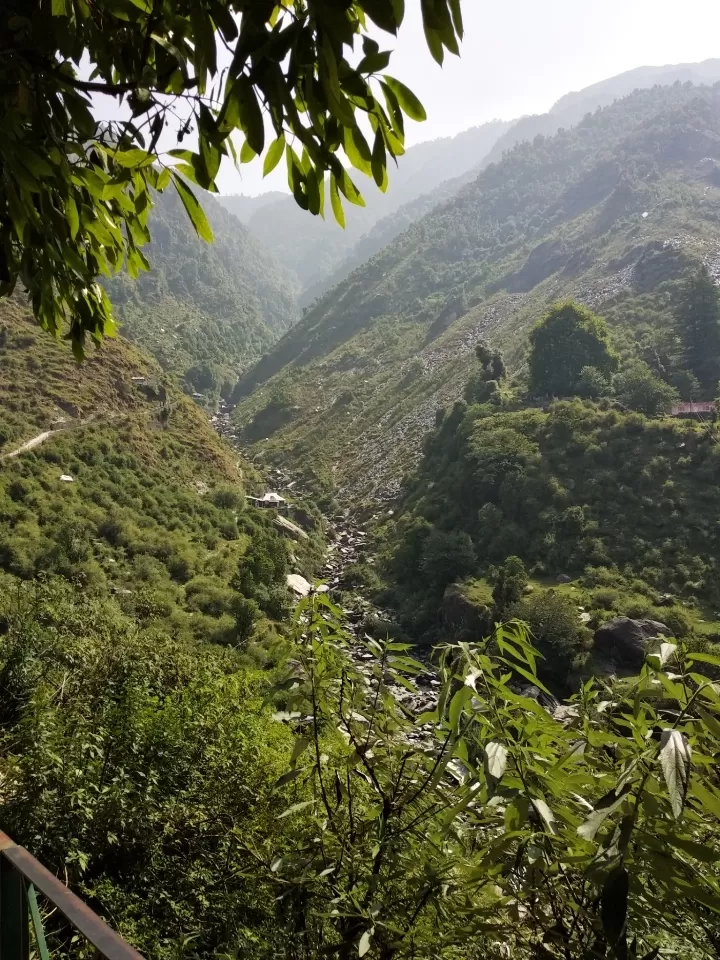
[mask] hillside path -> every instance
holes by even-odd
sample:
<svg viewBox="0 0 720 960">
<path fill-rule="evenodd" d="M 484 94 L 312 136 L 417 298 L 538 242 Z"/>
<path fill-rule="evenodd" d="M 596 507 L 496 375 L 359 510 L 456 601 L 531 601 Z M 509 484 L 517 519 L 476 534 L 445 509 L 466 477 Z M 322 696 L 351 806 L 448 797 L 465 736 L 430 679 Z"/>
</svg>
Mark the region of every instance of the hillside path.
<svg viewBox="0 0 720 960">
<path fill-rule="evenodd" d="M 59 432 L 57 429 L 53 430 L 44 431 L 27 441 L 15 449 L 5 454 L 0 454 L 0 460 L 10 459 L 26 453 L 40 445 L 50 437 Z"/>
</svg>

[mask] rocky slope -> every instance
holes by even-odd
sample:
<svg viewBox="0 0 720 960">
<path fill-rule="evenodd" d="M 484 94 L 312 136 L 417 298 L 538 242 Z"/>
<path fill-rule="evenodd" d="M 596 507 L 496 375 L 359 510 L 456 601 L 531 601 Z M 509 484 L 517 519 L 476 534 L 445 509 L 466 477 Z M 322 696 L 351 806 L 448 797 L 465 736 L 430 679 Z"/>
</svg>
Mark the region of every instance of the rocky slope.
<svg viewBox="0 0 720 960">
<path fill-rule="evenodd" d="M 720 93 L 708 87 L 677 86 L 640 91 L 584 119 L 574 128 L 521 144 L 463 188 L 456 197 L 431 212 L 328 294 L 242 379 L 236 391 L 237 419 L 259 453 L 309 464 L 352 498 L 393 494 L 404 471 L 417 461 L 421 440 L 439 408 L 457 399 L 472 367 L 474 344 L 482 335 L 505 350 L 515 368 L 522 364 L 526 332 L 549 302 L 569 295 L 606 314 L 622 338 L 630 336 L 649 300 L 657 318 L 668 308 L 662 286 L 701 260 L 718 273 L 720 198 Z"/>
</svg>

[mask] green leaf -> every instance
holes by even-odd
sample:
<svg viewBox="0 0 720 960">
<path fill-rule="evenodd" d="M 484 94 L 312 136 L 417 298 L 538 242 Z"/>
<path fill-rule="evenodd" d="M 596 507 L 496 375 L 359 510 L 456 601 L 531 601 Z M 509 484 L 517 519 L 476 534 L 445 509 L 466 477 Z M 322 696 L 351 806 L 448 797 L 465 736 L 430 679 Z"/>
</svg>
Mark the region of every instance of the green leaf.
<svg viewBox="0 0 720 960">
<path fill-rule="evenodd" d="M 708 663 L 714 665 L 720 665 L 720 656 L 711 654 L 691 652 L 689 653 L 687 658 L 689 662 L 694 662 L 698 661 Z"/>
<path fill-rule="evenodd" d="M 285 138 L 283 133 L 271 144 L 265 158 L 263 168 L 263 178 L 273 171 L 282 158 L 285 148 Z"/>
<path fill-rule="evenodd" d="M 375 138 L 371 160 L 371 169 L 374 181 L 382 192 L 386 192 L 389 183 L 387 169 L 387 157 L 384 139 L 379 126 L 375 134 Z"/>
<path fill-rule="evenodd" d="M 114 158 L 118 165 L 125 168 L 130 168 L 138 166 L 141 164 L 148 164 L 152 163 L 154 159 L 153 155 L 142 149 L 137 148 L 124 151 L 118 151 Z"/>
<path fill-rule="evenodd" d="M 720 795 L 714 790 L 705 786 L 697 777 L 694 778 L 691 790 L 692 795 L 698 799 L 709 813 L 713 814 L 716 818 L 720 819 Z"/>
<path fill-rule="evenodd" d="M 294 804 L 288 808 L 279 815 L 278 820 L 283 819 L 296 813 L 316 803 L 314 799 L 310 800 L 302 801 Z"/>
<path fill-rule="evenodd" d="M 463 708 L 470 699 L 472 695 L 472 691 L 467 687 L 464 686 L 453 695 L 451 700 L 448 712 L 448 719 L 449 725 L 452 730 L 457 730 Z"/>
<path fill-rule="evenodd" d="M 682 814 L 688 787 L 691 756 L 691 749 L 684 735 L 677 730 L 667 729 L 662 731 L 659 757 L 669 794 L 671 806 L 675 817 L 679 819 Z"/>
<path fill-rule="evenodd" d="M 498 782 L 506 771 L 508 753 L 506 747 L 502 744 L 492 741 L 486 745 L 485 749 L 486 767 L 488 775 Z"/>
<path fill-rule="evenodd" d="M 292 766 L 312 742 L 312 738 L 301 736 L 296 739 L 294 744 L 290 762 Z"/>
<path fill-rule="evenodd" d="M 416 121 L 421 122 L 427 119 L 426 111 L 419 100 L 411 90 L 402 83 L 394 78 L 386 74 L 384 77 L 384 81 L 396 97 L 399 105 L 407 116 Z"/>
<path fill-rule="evenodd" d="M 241 146 L 239 158 L 241 164 L 249 163 L 258 155 L 246 139 Z"/>
<path fill-rule="evenodd" d="M 627 783 L 620 791 L 612 790 L 600 799 L 596 804 L 593 812 L 577 830 L 578 835 L 589 841 L 593 840 L 603 821 L 621 805 L 632 789 Z"/>
<path fill-rule="evenodd" d="M 364 932 L 359 940 L 358 949 L 358 953 L 359 957 L 364 957 L 369 951 L 374 930 L 374 928 L 371 928 Z"/>
<path fill-rule="evenodd" d="M 395 34 L 400 24 L 394 5 L 386 0 L 362 0 L 362 7 L 373 22 L 379 27 L 389 33 Z"/>
<path fill-rule="evenodd" d="M 263 152 L 265 132 L 263 114 L 253 85 L 246 76 L 242 75 L 234 81 L 231 94 L 237 105 L 240 124 L 248 142 L 258 156 Z"/>
<path fill-rule="evenodd" d="M 352 165 L 357 169 L 369 176 L 371 173 L 371 154 L 370 149 L 365 139 L 360 130 L 356 127 L 344 127 L 344 146 L 345 152 Z"/>
<path fill-rule="evenodd" d="M 193 225 L 199 236 L 207 242 L 213 242 L 213 237 L 212 230 L 205 214 L 195 196 L 188 186 L 179 175 L 173 172 L 173 181 L 178 194 Z"/>
<path fill-rule="evenodd" d="M 461 7 L 461 0 L 449 0 L 450 7 L 454 28 L 459 38 L 462 38 L 464 34 L 464 28 Z"/>
<path fill-rule="evenodd" d="M 73 197 L 69 197 L 66 206 L 66 213 L 71 237 L 74 241 L 76 239 L 79 231 L 79 216 L 76 203 Z"/>
<path fill-rule="evenodd" d="M 337 185 L 337 182 L 334 174 L 331 174 L 330 181 L 330 196 L 333 213 L 338 224 L 343 228 L 345 228 L 345 216 Z"/>
<path fill-rule="evenodd" d="M 701 707 L 698 707 L 698 713 L 705 725 L 715 738 L 720 741 L 720 721 L 716 718 L 708 711 Z"/>
</svg>

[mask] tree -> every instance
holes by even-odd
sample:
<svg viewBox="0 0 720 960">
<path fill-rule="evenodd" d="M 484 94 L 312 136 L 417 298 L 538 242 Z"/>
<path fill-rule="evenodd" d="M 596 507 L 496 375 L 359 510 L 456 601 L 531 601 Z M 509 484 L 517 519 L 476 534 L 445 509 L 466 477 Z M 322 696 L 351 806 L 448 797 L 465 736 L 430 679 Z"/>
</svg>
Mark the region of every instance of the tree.
<svg viewBox="0 0 720 960">
<path fill-rule="evenodd" d="M 672 404 L 679 399 L 678 391 L 673 387 L 654 375 L 649 366 L 642 361 L 634 361 L 617 376 L 615 383 L 615 387 L 617 398 L 623 405 L 649 416 L 655 416 L 667 412 Z"/>
<path fill-rule="evenodd" d="M 342 199 L 360 205 L 364 202 L 340 155 L 384 190 L 388 185 L 387 162 L 404 152 L 404 116 L 421 121 L 426 115 L 415 95 L 386 72 L 390 56 L 371 35 L 372 25 L 394 35 L 402 25 L 404 5 L 396 0 L 328 0 L 322 4 L 301 0 L 166 0 L 162 3 L 139 0 L 37 0 L 31 4 L 10 0 L 0 10 L 0 160 L 3 174 L 0 189 L 0 295 L 9 295 L 19 281 L 28 289 L 37 321 L 55 336 L 67 329 L 77 356 L 82 356 L 86 335 L 97 341 L 113 331 L 110 302 L 96 278 L 127 268 L 132 277 L 149 266 L 141 249 L 148 241 L 152 191 L 174 186 L 199 236 L 211 240 L 211 228 L 188 181 L 213 192 L 221 161 L 228 156 L 245 163 L 264 153 L 264 172 L 270 172 L 285 155 L 290 187 L 299 205 L 316 215 L 323 214 L 327 190 L 335 217 L 343 223 Z M 446 50 L 457 53 L 462 31 L 460 0 L 437 0 L 423 4 L 425 35 L 432 55 L 441 64 Z M 114 96 L 127 120 L 100 122 L 92 94 Z M 181 146 L 186 137 L 197 140 L 196 150 Z M 232 135 L 241 134 L 239 156 Z"/>
<path fill-rule="evenodd" d="M 584 368 L 589 366 L 597 369 L 601 375 L 607 377 L 617 368 L 617 359 L 611 347 L 605 322 L 586 308 L 572 301 L 567 301 L 555 305 L 536 325 L 530 335 L 531 352 L 529 360 L 531 393 L 536 395 L 569 396 L 576 392 Z"/>
<path fill-rule="evenodd" d="M 576 387 L 578 396 L 590 399 L 596 399 L 609 394 L 611 385 L 608 377 L 595 367 L 591 366 L 587 366 L 582 368 Z"/>
<path fill-rule="evenodd" d="M 499 405 L 502 401 L 499 391 L 499 382 L 506 377 L 506 369 L 502 352 L 492 348 L 485 340 L 480 340 L 476 346 L 475 353 L 480 364 L 481 369 L 470 377 L 465 387 L 463 396 L 468 404 L 491 402 Z"/>
<path fill-rule="evenodd" d="M 717 289 L 704 265 L 697 273 L 688 280 L 677 318 L 678 329 L 685 347 L 685 358 L 688 368 L 695 374 L 704 390 L 709 391 L 713 390 L 720 376 L 720 302 Z"/>
<path fill-rule="evenodd" d="M 522 560 L 516 556 L 510 556 L 500 567 L 493 589 L 492 596 L 499 615 L 503 615 L 511 605 L 521 599 L 524 589 L 528 582 L 528 577 Z"/>
<path fill-rule="evenodd" d="M 441 591 L 450 583 L 466 576 L 472 572 L 476 563 L 475 553 L 472 541 L 468 534 L 463 531 L 446 531 L 433 528 L 423 544 L 420 568 L 429 584 Z"/>
<path fill-rule="evenodd" d="M 512 615 L 526 623 L 533 641 L 543 658 L 538 665 L 538 675 L 556 691 L 565 691 L 569 674 L 574 660 L 582 651 L 583 636 L 589 633 L 580 623 L 576 601 L 554 589 L 549 589 L 522 599 L 512 607 Z"/>
</svg>

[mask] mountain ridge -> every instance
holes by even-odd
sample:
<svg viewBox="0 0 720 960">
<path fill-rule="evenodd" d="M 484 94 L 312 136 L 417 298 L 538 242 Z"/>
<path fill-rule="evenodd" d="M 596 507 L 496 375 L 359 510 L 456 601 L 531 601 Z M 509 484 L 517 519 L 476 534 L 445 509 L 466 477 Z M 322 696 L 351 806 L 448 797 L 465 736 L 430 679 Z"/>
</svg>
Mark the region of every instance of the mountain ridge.
<svg viewBox="0 0 720 960">
<path fill-rule="evenodd" d="M 416 460 L 422 437 L 433 421 L 435 409 L 457 400 L 472 363 L 474 344 L 482 335 L 506 350 L 515 368 L 522 363 L 525 331 L 550 301 L 567 296 L 617 315 L 620 301 L 630 313 L 644 296 L 654 296 L 665 310 L 658 288 L 665 277 L 674 278 L 678 250 L 688 262 L 705 262 L 717 273 L 717 214 L 720 197 L 714 184 L 720 151 L 720 95 L 716 88 L 677 86 L 638 91 L 550 138 L 522 142 L 449 201 L 427 215 L 327 295 L 238 383 L 237 421 L 262 439 L 253 449 L 271 459 L 324 462 L 327 483 L 337 483 L 351 500 L 373 491 L 387 497 L 397 490 L 403 471 Z M 263 417 L 269 405 L 285 410 L 286 423 L 263 434 Z"/>
</svg>

